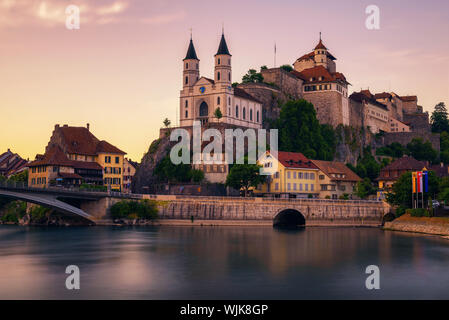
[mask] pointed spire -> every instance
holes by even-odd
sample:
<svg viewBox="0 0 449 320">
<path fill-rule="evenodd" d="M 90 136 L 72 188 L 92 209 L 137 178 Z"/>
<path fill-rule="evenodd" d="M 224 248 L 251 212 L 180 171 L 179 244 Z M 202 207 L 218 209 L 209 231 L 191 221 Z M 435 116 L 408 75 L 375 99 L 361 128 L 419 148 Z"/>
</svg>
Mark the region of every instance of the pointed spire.
<svg viewBox="0 0 449 320">
<path fill-rule="evenodd" d="M 224 28 L 223 26 L 223 30 L 221 39 L 218 50 L 216 54 L 217 55 L 232 55 L 229 52 L 224 35 Z"/>
<path fill-rule="evenodd" d="M 186 56 L 183 60 L 192 59 L 199 60 L 196 54 L 196 53 L 192 38 L 192 34 L 191 32 L 191 37 L 189 45 Z"/>
<path fill-rule="evenodd" d="M 319 34 L 319 42 L 317 46 L 316 45 L 315 50 L 320 49 L 322 49 L 327 50 L 327 49 L 324 45 L 322 41 L 321 35 L 321 31 Z"/>
</svg>

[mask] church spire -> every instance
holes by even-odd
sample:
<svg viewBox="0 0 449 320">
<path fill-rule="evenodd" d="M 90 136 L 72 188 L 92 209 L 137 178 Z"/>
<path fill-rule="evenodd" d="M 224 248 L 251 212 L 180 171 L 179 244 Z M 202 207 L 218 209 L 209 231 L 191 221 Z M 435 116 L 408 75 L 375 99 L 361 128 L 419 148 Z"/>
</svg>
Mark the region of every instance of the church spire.
<svg viewBox="0 0 449 320">
<path fill-rule="evenodd" d="M 185 60 L 192 59 L 199 60 L 196 54 L 196 53 L 192 38 L 192 34 L 191 33 L 191 37 L 189 45 L 186 56 L 184 59 Z"/>
<path fill-rule="evenodd" d="M 322 41 L 321 35 L 321 31 L 319 34 L 319 42 L 317 46 L 316 45 L 315 50 L 320 49 L 322 49 L 327 50 L 327 49 L 324 45 Z"/>
<path fill-rule="evenodd" d="M 227 55 L 231 56 L 228 49 L 224 35 L 224 30 L 223 30 L 221 39 L 218 50 L 216 54 L 217 55 Z"/>
</svg>

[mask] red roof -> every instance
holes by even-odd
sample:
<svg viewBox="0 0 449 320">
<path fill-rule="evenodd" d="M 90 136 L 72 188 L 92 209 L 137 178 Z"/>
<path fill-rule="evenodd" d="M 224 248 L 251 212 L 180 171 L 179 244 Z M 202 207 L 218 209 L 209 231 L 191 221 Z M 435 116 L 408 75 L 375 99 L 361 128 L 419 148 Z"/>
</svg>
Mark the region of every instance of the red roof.
<svg viewBox="0 0 449 320">
<path fill-rule="evenodd" d="M 318 169 L 316 165 L 309 159 L 301 153 L 289 152 L 278 151 L 278 159 L 279 161 L 284 167 L 289 168 L 301 168 L 314 169 Z"/>
<path fill-rule="evenodd" d="M 64 166 L 78 168 L 83 169 L 102 170 L 102 167 L 98 163 L 94 162 L 79 161 L 69 160 L 66 155 L 61 149 L 60 147 L 56 146 L 51 146 L 49 150 L 44 154 L 43 158 L 32 162 L 27 167 L 43 166 L 47 166 L 51 165 L 56 166 Z"/>
<path fill-rule="evenodd" d="M 293 74 L 307 83 L 312 83 L 333 82 L 339 80 L 343 82 L 347 82 L 345 76 L 341 73 L 337 72 L 331 73 L 323 66 L 317 66 L 315 67 L 306 69 L 300 72 L 296 71 L 292 71 Z"/>
<path fill-rule="evenodd" d="M 61 127 L 57 125 L 54 130 L 60 134 L 63 140 L 57 142 L 64 151 L 70 154 L 91 155 L 96 155 L 101 152 L 115 153 L 122 154 L 126 153 L 112 145 L 105 141 L 101 141 L 92 134 L 88 128 L 84 127 L 75 127 L 65 126 Z"/>
<path fill-rule="evenodd" d="M 62 178 L 69 179 L 83 179 L 80 175 L 73 173 L 64 173 L 60 172 L 59 174 L 58 172 L 58 176 Z"/>
<path fill-rule="evenodd" d="M 327 50 L 327 49 L 322 42 L 321 38 L 320 40 L 316 47 L 315 46 L 315 50 L 320 49 L 322 49 Z"/>
<path fill-rule="evenodd" d="M 347 167 L 344 163 L 335 161 L 312 160 L 313 163 L 325 174 L 333 181 L 346 181 L 357 182 L 363 180 L 359 176 Z"/>
<path fill-rule="evenodd" d="M 378 93 L 374 95 L 374 97 L 376 100 L 379 99 L 385 99 L 390 98 L 393 96 L 389 93 L 385 92 L 381 93 Z"/>
<path fill-rule="evenodd" d="M 402 96 L 400 97 L 399 97 L 402 101 L 407 102 L 413 102 L 417 101 L 417 96 Z"/>
</svg>

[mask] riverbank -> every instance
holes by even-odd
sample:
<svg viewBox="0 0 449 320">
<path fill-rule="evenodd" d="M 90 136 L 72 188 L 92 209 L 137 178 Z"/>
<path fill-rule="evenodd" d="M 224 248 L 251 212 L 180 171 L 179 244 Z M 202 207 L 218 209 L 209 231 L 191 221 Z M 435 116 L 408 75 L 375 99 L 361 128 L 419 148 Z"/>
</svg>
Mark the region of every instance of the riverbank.
<svg viewBox="0 0 449 320">
<path fill-rule="evenodd" d="M 435 235 L 449 236 L 449 217 L 412 217 L 408 214 L 404 214 L 404 215 L 390 222 L 386 222 L 384 226 L 384 230 L 398 231 L 419 233 Z"/>
</svg>

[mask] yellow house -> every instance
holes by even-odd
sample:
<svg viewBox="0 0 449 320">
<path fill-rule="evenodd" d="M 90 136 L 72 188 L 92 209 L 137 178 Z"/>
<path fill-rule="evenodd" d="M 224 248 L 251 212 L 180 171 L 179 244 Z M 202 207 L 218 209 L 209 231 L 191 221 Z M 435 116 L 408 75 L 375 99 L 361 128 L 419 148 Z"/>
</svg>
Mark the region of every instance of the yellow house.
<svg viewBox="0 0 449 320">
<path fill-rule="evenodd" d="M 91 185 L 102 185 L 107 186 L 109 190 L 120 191 L 123 179 L 123 166 L 125 153 L 116 147 L 105 141 L 98 139 L 90 132 L 89 124 L 85 127 L 70 127 L 67 125 L 62 126 L 56 125 L 45 151 L 44 155 L 37 156 L 35 161 L 27 165 L 30 167 L 28 184 L 32 187 L 67 186 L 79 185 L 83 183 Z"/>
<path fill-rule="evenodd" d="M 266 171 L 271 173 L 268 177 L 266 183 L 257 187 L 254 191 L 255 194 L 273 194 L 278 197 L 303 198 L 318 197 L 319 193 L 317 186 L 319 170 L 315 164 L 301 153 L 285 152 L 279 151 L 276 157 L 268 151 L 258 160 L 258 164 L 262 166 Z"/>
</svg>

